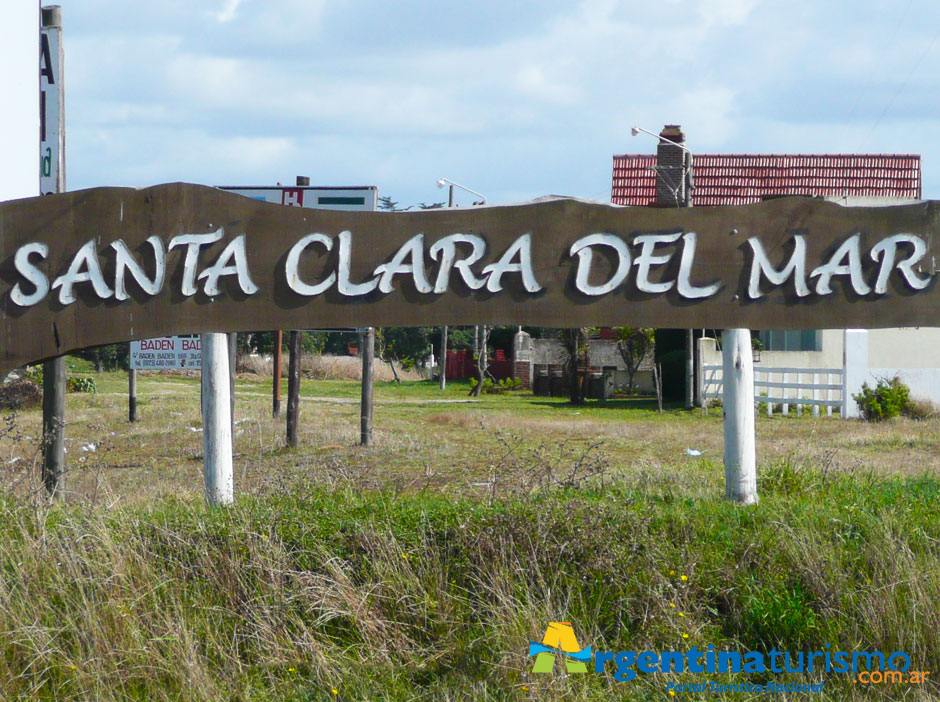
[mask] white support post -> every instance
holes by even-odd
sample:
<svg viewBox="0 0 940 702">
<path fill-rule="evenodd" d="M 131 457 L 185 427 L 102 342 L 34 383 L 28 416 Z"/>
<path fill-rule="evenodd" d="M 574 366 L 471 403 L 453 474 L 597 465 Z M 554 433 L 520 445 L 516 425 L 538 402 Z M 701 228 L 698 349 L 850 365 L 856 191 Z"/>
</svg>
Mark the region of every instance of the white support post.
<svg viewBox="0 0 940 702">
<path fill-rule="evenodd" d="M 856 418 L 860 416 L 858 406 L 852 396 L 860 393 L 862 385 L 868 378 L 868 334 L 866 329 L 846 329 L 843 333 L 844 342 L 843 367 L 842 418 Z"/>
<path fill-rule="evenodd" d="M 749 505 L 758 503 L 756 465 L 753 358 L 749 329 L 725 329 L 722 336 L 723 375 L 724 457 L 726 484 L 726 497 L 734 501 Z"/>
<path fill-rule="evenodd" d="M 201 334 L 202 382 L 202 402 L 205 492 L 207 501 L 213 505 L 231 504 L 234 498 L 232 437 L 228 337 L 223 333 Z"/>
</svg>

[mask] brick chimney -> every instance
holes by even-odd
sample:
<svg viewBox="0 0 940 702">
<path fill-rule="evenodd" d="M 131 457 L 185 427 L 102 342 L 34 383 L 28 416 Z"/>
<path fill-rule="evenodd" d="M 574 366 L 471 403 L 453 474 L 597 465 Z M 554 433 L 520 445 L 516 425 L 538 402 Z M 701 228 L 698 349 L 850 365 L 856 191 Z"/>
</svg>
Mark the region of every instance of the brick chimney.
<svg viewBox="0 0 940 702">
<path fill-rule="evenodd" d="M 660 139 L 657 151 L 657 204 L 662 206 L 681 207 L 686 206 L 688 196 L 691 203 L 691 188 L 690 155 L 687 151 L 679 146 L 685 144 L 685 136 L 681 129 L 680 125 L 665 125 L 660 134 Z"/>
</svg>

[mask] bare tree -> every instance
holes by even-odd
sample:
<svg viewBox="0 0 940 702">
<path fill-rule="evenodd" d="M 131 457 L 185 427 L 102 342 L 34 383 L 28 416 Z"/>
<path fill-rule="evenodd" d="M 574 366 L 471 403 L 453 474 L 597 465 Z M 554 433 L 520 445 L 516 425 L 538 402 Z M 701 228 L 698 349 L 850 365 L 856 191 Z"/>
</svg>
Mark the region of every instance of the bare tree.
<svg viewBox="0 0 940 702">
<path fill-rule="evenodd" d="M 471 389 L 469 394 L 474 397 L 478 397 L 482 390 L 484 380 L 488 374 L 488 342 L 490 335 L 491 327 L 487 325 L 483 325 L 480 329 L 476 359 L 477 382 Z"/>
</svg>

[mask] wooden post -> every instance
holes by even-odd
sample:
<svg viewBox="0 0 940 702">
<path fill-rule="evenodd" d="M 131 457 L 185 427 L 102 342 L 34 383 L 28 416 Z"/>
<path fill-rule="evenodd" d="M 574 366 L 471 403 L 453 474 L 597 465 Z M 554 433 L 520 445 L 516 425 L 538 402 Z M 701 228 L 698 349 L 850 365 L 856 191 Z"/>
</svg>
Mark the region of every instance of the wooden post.
<svg viewBox="0 0 940 702">
<path fill-rule="evenodd" d="M 749 329 L 725 329 L 722 336 L 723 373 L 724 459 L 726 483 L 726 498 L 745 504 L 758 503 L 756 467 L 753 360 Z"/>
<path fill-rule="evenodd" d="M 61 193 L 66 191 L 65 161 L 64 82 L 61 6 L 41 8 L 43 49 L 40 53 L 41 124 L 40 135 L 40 158 L 44 160 L 40 177 L 40 194 Z M 64 490 L 65 458 L 64 445 L 66 371 L 65 357 L 59 357 L 43 363 L 43 456 L 42 479 L 48 493 L 54 497 L 62 497 Z"/>
<path fill-rule="evenodd" d="M 448 327 L 446 325 L 442 327 L 441 334 L 440 376 L 439 381 L 440 390 L 444 391 L 446 387 L 446 357 L 448 333 Z"/>
<path fill-rule="evenodd" d="M 281 409 L 281 388 L 282 366 L 282 355 L 281 350 L 283 338 L 281 329 L 273 332 L 274 336 L 273 367 L 273 407 L 272 412 L 274 417 L 279 417 Z"/>
<path fill-rule="evenodd" d="M 361 335 L 361 350 L 362 368 L 360 422 L 360 445 L 365 446 L 371 446 L 373 438 L 372 422 L 373 408 L 374 370 L 374 327 L 368 327 Z"/>
<path fill-rule="evenodd" d="M 205 493 L 207 501 L 213 505 L 231 504 L 234 500 L 231 408 L 229 395 L 231 378 L 229 368 L 228 341 L 225 333 L 201 334 L 201 354 L 202 368 L 201 375 L 203 431 Z"/>
<path fill-rule="evenodd" d="M 289 360 L 288 383 L 287 414 L 287 445 L 295 448 L 298 444 L 298 432 L 300 399 L 299 395 L 300 387 L 300 373 L 302 332 L 291 330 L 289 340 Z"/>
<path fill-rule="evenodd" d="M 131 367 L 128 371 L 128 421 L 132 423 L 138 421 L 137 400 L 137 370 Z"/>
</svg>

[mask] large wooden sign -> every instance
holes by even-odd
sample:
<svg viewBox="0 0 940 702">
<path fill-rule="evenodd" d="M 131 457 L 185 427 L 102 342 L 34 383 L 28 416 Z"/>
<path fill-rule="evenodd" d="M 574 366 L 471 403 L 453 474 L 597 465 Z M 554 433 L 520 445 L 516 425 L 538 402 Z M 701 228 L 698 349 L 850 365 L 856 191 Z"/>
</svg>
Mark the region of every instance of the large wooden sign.
<svg viewBox="0 0 940 702">
<path fill-rule="evenodd" d="M 200 185 L 170 184 L 144 189 L 102 188 L 0 203 L 0 371 L 88 346 L 178 334 L 284 328 L 497 323 L 549 326 L 616 325 L 766 329 L 918 326 L 940 324 L 940 297 L 937 292 L 938 202 L 879 208 L 848 208 L 817 200 L 789 198 L 741 207 L 678 209 L 625 208 L 560 199 L 510 206 L 394 213 L 311 210 L 267 204 Z"/>
</svg>

